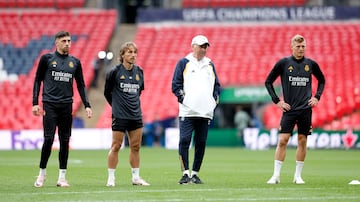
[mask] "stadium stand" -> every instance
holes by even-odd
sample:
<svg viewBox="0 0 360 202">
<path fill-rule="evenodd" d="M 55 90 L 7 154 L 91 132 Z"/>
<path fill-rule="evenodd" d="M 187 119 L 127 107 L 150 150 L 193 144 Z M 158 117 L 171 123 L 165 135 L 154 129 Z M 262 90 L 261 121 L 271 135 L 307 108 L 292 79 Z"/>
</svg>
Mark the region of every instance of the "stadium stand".
<svg viewBox="0 0 360 202">
<path fill-rule="evenodd" d="M 152 120 L 154 113 L 158 113 L 161 119 L 177 116 L 177 102 L 171 92 L 171 81 L 173 70 L 178 59 L 190 51 L 190 45 L 191 37 L 196 34 L 206 34 L 212 43 L 208 55 L 215 62 L 220 80 L 223 86 L 259 85 L 263 86 L 267 74 L 277 60 L 284 56 L 291 54 L 290 45 L 290 38 L 298 32 L 306 37 L 308 43 L 307 56 L 316 60 L 322 68 L 327 79 L 326 89 L 321 100 L 321 104 L 314 108 L 313 127 L 341 128 L 347 126 L 343 124 L 332 125 L 333 120 L 342 122 L 351 119 L 351 121 L 359 121 L 358 115 L 351 116 L 354 110 L 360 110 L 359 95 L 360 70 L 354 65 L 359 63 L 360 57 L 356 55 L 360 50 L 360 46 L 353 41 L 360 41 L 360 22 L 354 22 L 340 23 L 300 23 L 301 31 L 298 24 L 294 23 L 284 24 L 244 25 L 218 26 L 220 25 L 195 26 L 190 25 L 154 27 L 143 25 L 139 26 L 135 41 L 142 51 L 139 55 L 138 62 L 144 69 L 146 85 L 142 98 L 144 116 L 148 119 Z M 278 126 L 281 113 L 274 105 L 270 104 L 265 108 L 263 120 L 265 128 L 273 128 Z M 111 124 L 111 111 L 107 109 L 98 123 L 98 127 Z M 312 84 L 315 91 L 316 82 Z M 354 125 L 360 126 L 360 122 Z"/>
<path fill-rule="evenodd" d="M 196 34 L 204 34 L 208 36 L 212 45 L 208 54 L 214 61 L 223 87 L 249 85 L 262 86 L 268 72 L 279 58 L 290 54 L 289 40 L 296 32 L 304 35 L 308 41 L 307 55 L 319 62 L 327 79 L 326 89 L 319 106 L 314 109 L 313 126 L 331 130 L 340 130 L 352 126 L 360 127 L 360 74 L 355 65 L 359 63 L 359 44 L 354 42 L 360 41 L 360 21 L 351 21 L 347 22 L 317 22 L 307 23 L 303 22 L 274 24 L 268 23 L 228 25 L 224 24 L 202 25 L 149 26 L 139 24 L 135 39 L 139 49 L 138 63 L 145 71 L 145 90 L 141 98 L 145 120 L 152 121 L 156 115 L 161 119 L 176 117 L 178 104 L 171 92 L 171 78 L 177 60 L 190 51 L 190 38 Z M 72 53 L 83 61 L 85 81 L 89 85 L 93 75 L 92 67 L 98 51 L 105 49 L 113 33 L 117 18 L 115 10 L 92 10 L 70 9 L 80 8 L 85 4 L 85 0 L 16 0 L 12 1 L 0 0 L 0 8 L 28 8 L 30 9 L 9 10 L 3 9 L 0 13 L 0 56 L 2 63 L 0 67 L 0 94 L 2 98 L 0 108 L 0 129 L 30 129 L 41 128 L 41 119 L 30 114 L 33 79 L 39 56 L 53 48 L 53 40 L 54 30 L 65 29 L 70 31 L 73 36 Z M 260 0 L 183 0 L 183 8 L 224 7 L 256 7 L 299 6 L 305 5 L 308 0 L 276 0 L 272 1 Z M 281 112 L 271 103 L 265 107 L 262 121 L 266 129 L 278 127 Z M 111 107 L 107 104 L 95 127 L 108 128 L 111 124 Z M 74 102 L 74 112 L 81 106 L 79 95 L 75 93 Z"/>
<path fill-rule="evenodd" d="M 0 129 L 11 129 L 15 130 L 26 129 L 34 129 L 42 127 L 41 117 L 32 116 L 30 109 L 32 104 L 31 102 L 33 81 L 39 58 L 42 54 L 53 50 L 54 46 L 54 41 L 53 37 L 56 32 L 62 30 L 68 30 L 72 35 L 72 45 L 71 54 L 76 55 L 82 62 L 85 80 L 85 84 L 90 84 L 93 77 L 93 62 L 97 55 L 98 51 L 106 49 L 111 37 L 117 23 L 117 12 L 113 10 L 43 10 L 24 9 L 18 10 L 5 11 L 0 13 L 0 56 L 3 60 L 2 79 L 0 82 L 0 95 L 1 99 L 0 112 L 3 116 L 0 120 Z M 81 105 L 81 100 L 79 95 L 75 92 L 73 109 L 75 113 Z M 18 79 L 9 80 L 13 75 Z"/>
<path fill-rule="evenodd" d="M 0 0 L 0 8 L 52 8 L 65 9 L 76 8 L 80 8 L 84 7 L 85 3 L 85 0 Z"/>
</svg>

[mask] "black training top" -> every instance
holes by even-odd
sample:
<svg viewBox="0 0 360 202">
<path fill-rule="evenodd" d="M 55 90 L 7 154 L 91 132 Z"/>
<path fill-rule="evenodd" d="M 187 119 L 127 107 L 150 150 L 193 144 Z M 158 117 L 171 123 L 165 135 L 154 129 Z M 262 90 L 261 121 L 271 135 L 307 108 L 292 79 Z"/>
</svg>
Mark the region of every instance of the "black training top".
<svg viewBox="0 0 360 202">
<path fill-rule="evenodd" d="M 104 95 L 107 101 L 112 107 L 112 116 L 118 118 L 123 119 L 138 120 L 142 119 L 142 114 L 140 102 L 140 96 L 143 89 L 144 91 L 144 83 L 143 70 L 138 66 L 134 65 L 132 69 L 128 71 L 121 63 L 120 65 L 114 66 L 106 75 L 105 87 L 104 91 Z"/>
<path fill-rule="evenodd" d="M 316 93 L 314 97 L 315 97 L 319 100 L 324 89 L 325 83 L 325 79 L 323 74 L 318 64 L 314 61 L 308 58 L 303 57 L 302 59 L 298 60 L 291 56 L 280 59 L 275 65 L 269 74 L 265 82 L 265 85 L 274 103 L 278 103 L 280 100 L 276 94 L 273 85 L 273 83 L 279 75 L 281 77 L 282 91 L 283 91 L 284 101 L 290 105 L 292 110 L 297 110 L 309 108 L 308 102 L 312 95 L 312 76 L 313 74 L 318 81 L 318 84 Z"/>
<path fill-rule="evenodd" d="M 33 93 L 33 98 L 32 105 L 38 105 L 38 99 L 40 90 L 41 82 L 43 82 L 43 86 L 42 99 L 43 102 L 60 103 L 73 103 L 73 79 L 75 78 L 78 90 L 83 103 L 84 103 L 85 107 L 91 107 L 86 94 L 84 79 L 83 77 L 82 66 L 80 60 L 73 56 L 69 55 L 62 55 L 56 51 L 57 52 L 45 54 L 41 57 L 38 65 L 36 74 L 34 82 Z"/>
</svg>

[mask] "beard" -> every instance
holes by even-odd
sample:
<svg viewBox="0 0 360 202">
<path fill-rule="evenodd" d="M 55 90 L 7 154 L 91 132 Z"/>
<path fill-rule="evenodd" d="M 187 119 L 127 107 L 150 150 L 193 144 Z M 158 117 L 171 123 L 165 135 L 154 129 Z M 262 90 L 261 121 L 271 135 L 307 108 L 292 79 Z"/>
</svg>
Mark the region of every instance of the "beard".
<svg viewBox="0 0 360 202">
<path fill-rule="evenodd" d="M 69 54 L 69 47 L 64 47 L 62 50 L 63 54 L 67 54 L 65 55 Z"/>
</svg>

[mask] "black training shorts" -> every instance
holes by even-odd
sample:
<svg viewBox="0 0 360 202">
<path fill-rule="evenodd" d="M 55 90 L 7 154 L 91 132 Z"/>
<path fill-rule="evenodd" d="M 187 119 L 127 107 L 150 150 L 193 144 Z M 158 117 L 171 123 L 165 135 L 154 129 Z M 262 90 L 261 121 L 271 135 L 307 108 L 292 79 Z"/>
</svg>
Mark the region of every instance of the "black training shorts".
<svg viewBox="0 0 360 202">
<path fill-rule="evenodd" d="M 296 124 L 298 128 L 298 134 L 309 135 L 311 135 L 312 129 L 312 108 L 306 108 L 308 109 L 285 112 L 283 113 L 280 125 L 280 133 L 288 133 L 292 134 L 292 133 L 295 126 Z"/>
<path fill-rule="evenodd" d="M 123 132 L 128 131 L 132 131 L 143 127 L 143 123 L 141 119 L 139 120 L 122 119 L 116 118 L 112 118 L 112 131 L 119 131 Z"/>
</svg>

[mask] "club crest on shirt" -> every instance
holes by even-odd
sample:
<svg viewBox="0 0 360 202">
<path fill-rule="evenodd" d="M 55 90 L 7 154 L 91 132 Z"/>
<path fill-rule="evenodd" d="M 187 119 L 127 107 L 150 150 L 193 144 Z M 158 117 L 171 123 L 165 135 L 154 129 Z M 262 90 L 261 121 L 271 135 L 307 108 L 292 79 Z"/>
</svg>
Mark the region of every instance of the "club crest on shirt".
<svg viewBox="0 0 360 202">
<path fill-rule="evenodd" d="M 121 74 L 120 79 L 124 80 L 122 79 L 125 79 L 125 77 L 126 76 L 122 75 Z"/>
<path fill-rule="evenodd" d="M 69 67 L 72 68 L 74 67 L 74 64 L 71 60 L 69 63 Z"/>
<path fill-rule="evenodd" d="M 136 81 L 139 81 L 140 79 L 140 77 L 137 73 L 135 77 Z"/>
<path fill-rule="evenodd" d="M 57 66 L 57 62 L 55 61 L 54 61 L 51 63 L 53 67 L 56 67 Z"/>
<path fill-rule="evenodd" d="M 291 66 L 288 67 L 289 72 L 292 72 L 294 68 Z"/>
<path fill-rule="evenodd" d="M 309 65 L 305 65 L 304 69 L 307 73 L 310 69 Z"/>
</svg>

